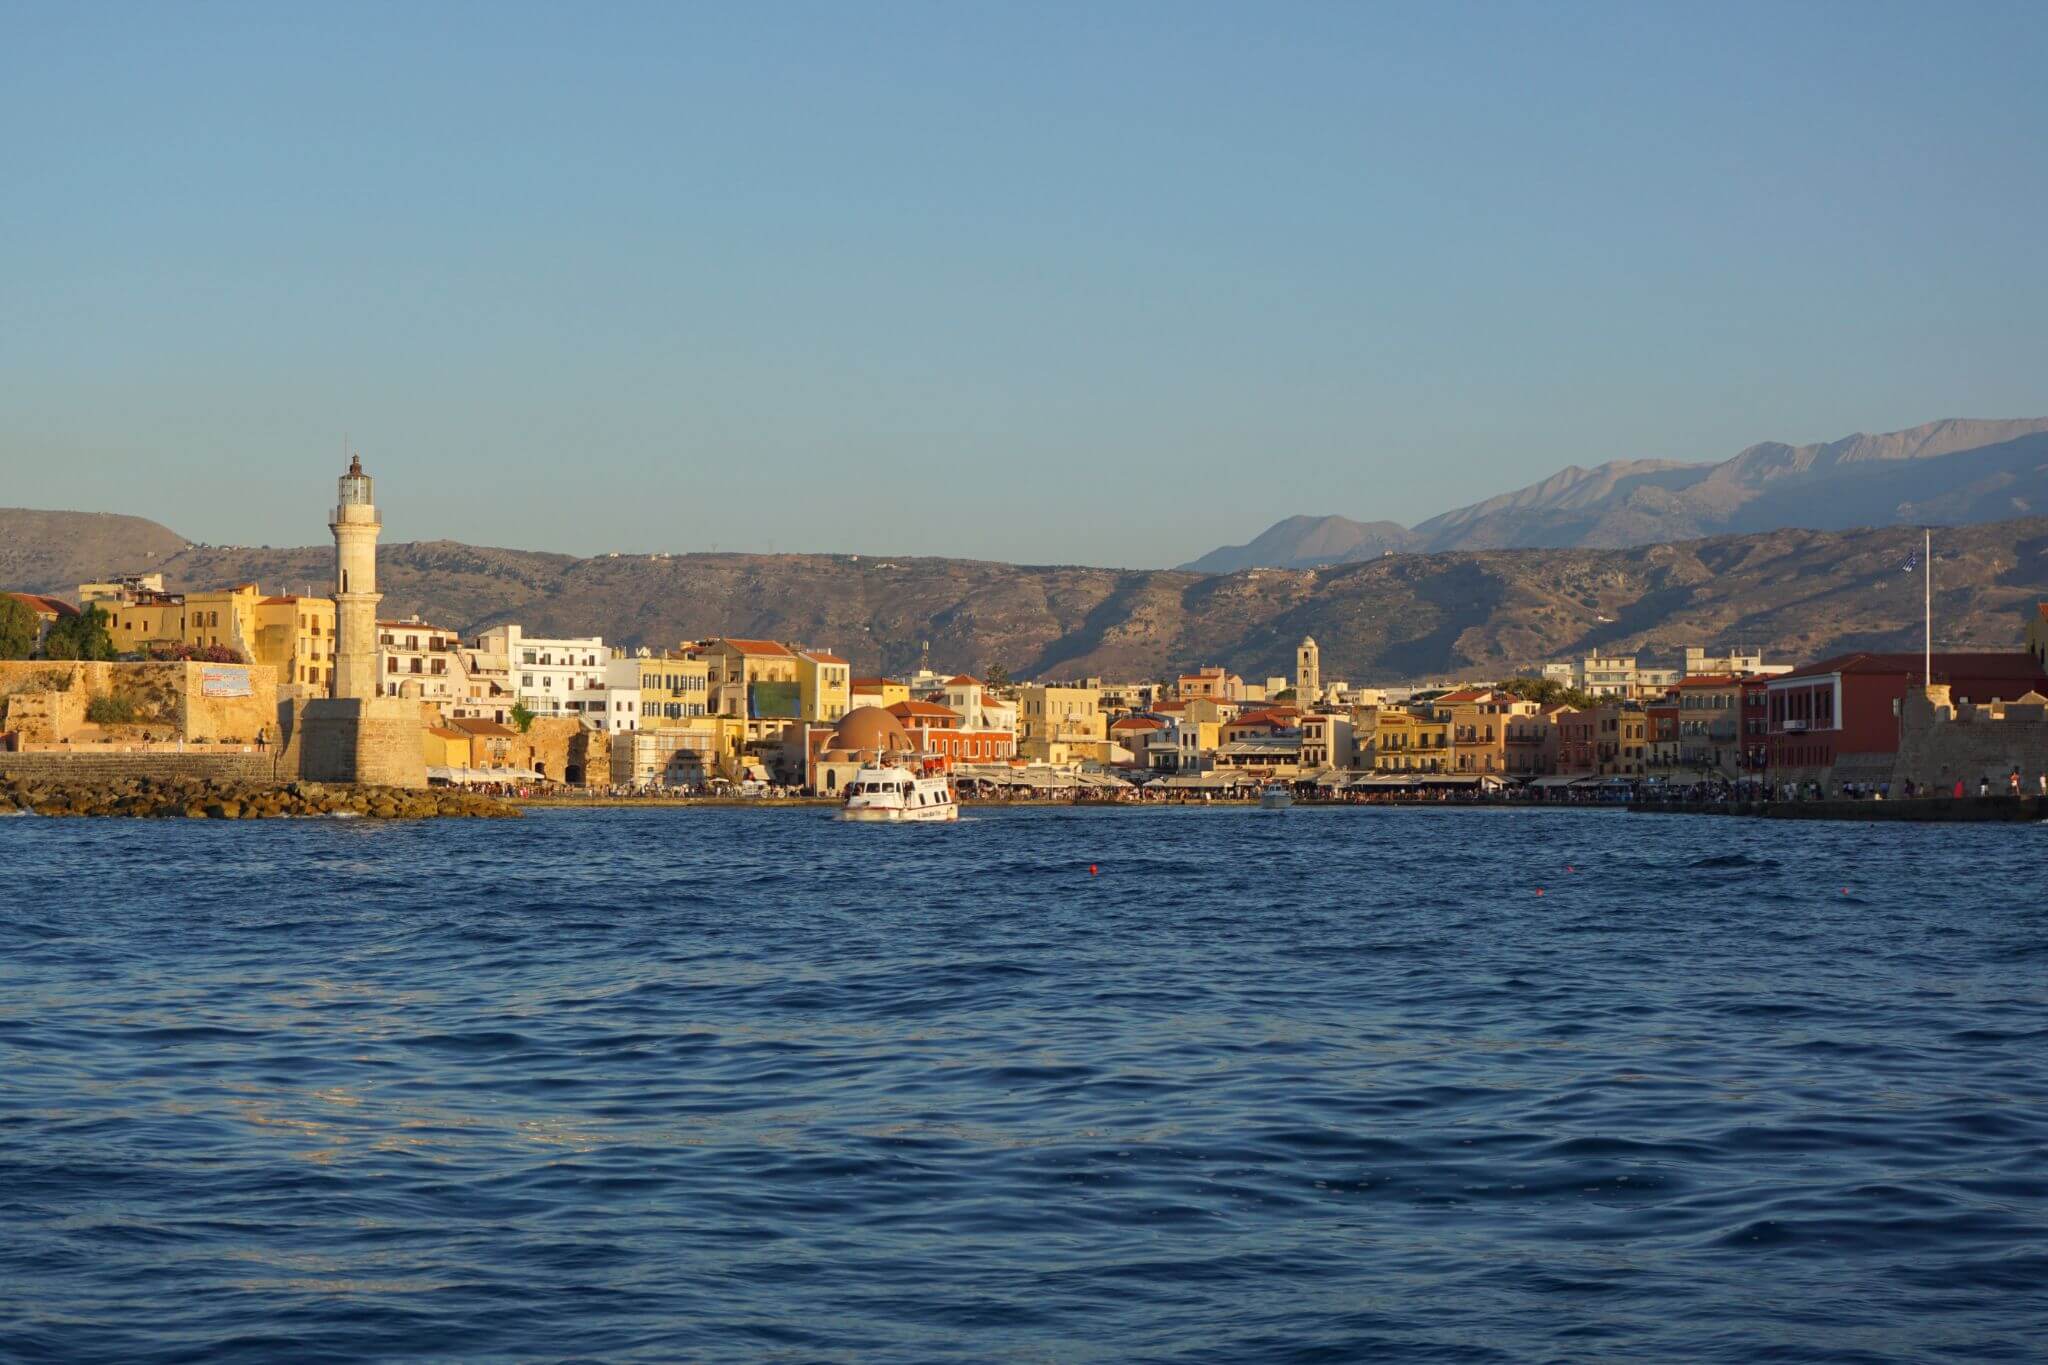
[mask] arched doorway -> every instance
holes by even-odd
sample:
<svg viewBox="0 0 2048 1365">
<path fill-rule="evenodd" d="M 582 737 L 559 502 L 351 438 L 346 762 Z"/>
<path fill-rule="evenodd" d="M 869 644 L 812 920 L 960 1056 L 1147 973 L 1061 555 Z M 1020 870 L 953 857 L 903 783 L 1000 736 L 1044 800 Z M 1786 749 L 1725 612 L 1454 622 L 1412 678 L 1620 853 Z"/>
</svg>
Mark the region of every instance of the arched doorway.
<svg viewBox="0 0 2048 1365">
<path fill-rule="evenodd" d="M 546 765 L 545 761 L 536 760 L 534 764 L 534 770 L 537 776 L 544 779 L 547 777 Z"/>
<path fill-rule="evenodd" d="M 569 786 L 581 785 L 583 781 L 583 769 L 578 765 L 572 764 L 565 767 L 565 781 Z"/>
</svg>

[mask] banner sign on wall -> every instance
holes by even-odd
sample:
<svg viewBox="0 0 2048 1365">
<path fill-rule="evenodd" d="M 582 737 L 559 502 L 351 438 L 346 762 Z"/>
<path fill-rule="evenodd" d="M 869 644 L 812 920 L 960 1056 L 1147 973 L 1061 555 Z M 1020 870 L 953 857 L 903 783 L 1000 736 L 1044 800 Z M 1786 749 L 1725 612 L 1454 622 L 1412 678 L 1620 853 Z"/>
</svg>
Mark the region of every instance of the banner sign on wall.
<svg viewBox="0 0 2048 1365">
<path fill-rule="evenodd" d="M 252 696 L 252 689 L 248 667 L 212 665 L 204 667 L 201 672 L 201 695 L 207 697 L 220 697 L 231 698 Z"/>
</svg>

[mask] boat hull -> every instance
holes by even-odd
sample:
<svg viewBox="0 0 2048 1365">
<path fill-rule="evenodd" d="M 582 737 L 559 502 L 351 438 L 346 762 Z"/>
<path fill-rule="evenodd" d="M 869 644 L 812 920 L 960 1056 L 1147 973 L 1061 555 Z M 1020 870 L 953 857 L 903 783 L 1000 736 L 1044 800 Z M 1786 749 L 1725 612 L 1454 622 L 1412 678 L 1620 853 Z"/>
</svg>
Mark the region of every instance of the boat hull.
<svg viewBox="0 0 2048 1365">
<path fill-rule="evenodd" d="M 905 823 L 948 822 L 958 820 L 958 807 L 951 804 L 918 808 L 884 807 L 844 807 L 838 817 L 841 821 L 868 823 Z"/>
</svg>

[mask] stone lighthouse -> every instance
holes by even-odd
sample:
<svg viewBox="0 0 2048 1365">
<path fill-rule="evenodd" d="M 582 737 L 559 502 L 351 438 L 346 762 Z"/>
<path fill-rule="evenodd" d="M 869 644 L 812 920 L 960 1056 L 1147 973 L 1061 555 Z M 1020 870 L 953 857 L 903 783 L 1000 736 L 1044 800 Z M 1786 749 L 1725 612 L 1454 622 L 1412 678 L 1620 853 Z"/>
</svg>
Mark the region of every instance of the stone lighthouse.
<svg viewBox="0 0 2048 1365">
<path fill-rule="evenodd" d="M 336 544 L 336 631 L 332 697 L 297 700 L 293 714 L 300 775 L 311 781 L 415 787 L 427 786 L 422 705 L 416 698 L 379 696 L 377 625 L 376 551 L 381 527 L 371 482 L 357 455 L 339 482 L 338 498 L 329 525 Z"/>
<path fill-rule="evenodd" d="M 334 698 L 367 700 L 378 695 L 377 656 L 377 604 L 382 600 L 376 584 L 376 554 L 381 525 L 374 501 L 373 480 L 363 471 L 359 454 L 353 457 L 348 472 L 339 479 L 338 500 L 329 526 L 336 544 L 336 632 L 333 694 Z"/>
<path fill-rule="evenodd" d="M 1295 690 L 1296 696 L 1295 704 L 1305 711 L 1321 701 L 1320 664 L 1319 647 L 1312 636 L 1305 636 L 1297 649 Z"/>
</svg>

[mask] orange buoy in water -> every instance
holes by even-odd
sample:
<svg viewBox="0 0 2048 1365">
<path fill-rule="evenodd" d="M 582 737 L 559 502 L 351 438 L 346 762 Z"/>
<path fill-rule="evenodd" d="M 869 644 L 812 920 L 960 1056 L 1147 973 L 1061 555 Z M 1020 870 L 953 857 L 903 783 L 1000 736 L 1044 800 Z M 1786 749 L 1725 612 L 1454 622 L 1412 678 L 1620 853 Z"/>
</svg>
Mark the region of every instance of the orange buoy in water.
<svg viewBox="0 0 2048 1365">
<path fill-rule="evenodd" d="M 1535 891 L 1536 896 L 1540 897 L 1545 894 L 1543 888 L 1539 887 Z"/>
<path fill-rule="evenodd" d="M 1089 869 L 1091 876 L 1098 875 L 1098 866 L 1095 864 L 1091 864 Z"/>
</svg>

